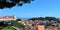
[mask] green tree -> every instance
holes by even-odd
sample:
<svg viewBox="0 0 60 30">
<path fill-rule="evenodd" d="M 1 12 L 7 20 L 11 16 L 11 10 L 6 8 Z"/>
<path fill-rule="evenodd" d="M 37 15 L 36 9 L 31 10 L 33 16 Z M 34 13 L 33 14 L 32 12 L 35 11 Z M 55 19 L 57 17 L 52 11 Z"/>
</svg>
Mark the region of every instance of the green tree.
<svg viewBox="0 0 60 30">
<path fill-rule="evenodd" d="M 54 17 L 45 17 L 45 20 L 49 20 L 49 21 L 53 20 L 56 21 L 58 19 Z"/>
<path fill-rule="evenodd" d="M 43 22 L 44 18 L 42 17 L 34 17 L 36 18 L 31 18 L 27 20 L 33 20 L 31 21 L 38 20 L 42 20 Z"/>
<path fill-rule="evenodd" d="M 16 21 L 20 21 L 22 20 L 18 18 L 17 20 L 16 18 Z"/>
<path fill-rule="evenodd" d="M 12 21 L 14 20 L 11 21 L 12 25 L 13 26 L 24 29 L 26 30 L 25 27 L 26 26 L 22 24 L 17 22 L 18 21 Z"/>
<path fill-rule="evenodd" d="M 8 26 L 3 28 L 5 30 L 17 30 L 13 28 L 14 27 Z"/>
<path fill-rule="evenodd" d="M 10 8 L 16 6 L 16 5 L 21 6 L 24 4 L 29 3 L 34 0 L 0 0 L 0 9 L 6 8 Z"/>
<path fill-rule="evenodd" d="M 27 20 L 32 20 L 33 21 L 38 20 L 38 18 L 31 18 Z"/>
<path fill-rule="evenodd" d="M 0 23 L 0 27 L 5 27 L 9 25 L 6 23 L 4 25 L 4 21 L 1 21 Z"/>
<path fill-rule="evenodd" d="M 43 17 L 38 17 L 38 19 L 43 21 L 44 20 L 46 19 Z"/>
</svg>

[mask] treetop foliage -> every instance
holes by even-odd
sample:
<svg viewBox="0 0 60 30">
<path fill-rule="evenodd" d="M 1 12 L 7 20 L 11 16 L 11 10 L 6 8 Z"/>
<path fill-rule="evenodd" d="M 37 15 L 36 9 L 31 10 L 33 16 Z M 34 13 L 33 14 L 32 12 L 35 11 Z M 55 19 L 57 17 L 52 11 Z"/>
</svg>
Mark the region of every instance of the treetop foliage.
<svg viewBox="0 0 60 30">
<path fill-rule="evenodd" d="M 29 3 L 34 0 L 0 0 L 0 9 L 6 8 L 10 8 L 16 6 L 16 5 L 21 6 L 24 4 Z"/>
<path fill-rule="evenodd" d="M 37 17 L 39 18 L 34 17 L 36 18 L 31 18 L 27 20 L 34 20 L 32 21 L 37 20 L 50 20 L 48 21 L 53 20 L 58 20 L 58 18 L 52 17 Z"/>
</svg>

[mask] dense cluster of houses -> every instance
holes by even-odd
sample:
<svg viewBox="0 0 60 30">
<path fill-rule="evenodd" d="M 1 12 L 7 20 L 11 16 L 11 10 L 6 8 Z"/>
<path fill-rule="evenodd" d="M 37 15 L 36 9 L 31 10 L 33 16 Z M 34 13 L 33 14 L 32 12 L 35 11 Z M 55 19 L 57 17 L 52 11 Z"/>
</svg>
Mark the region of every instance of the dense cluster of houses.
<svg viewBox="0 0 60 30">
<path fill-rule="evenodd" d="M 30 20 L 22 20 L 21 22 L 25 25 L 29 26 L 28 27 L 28 30 L 34 30 L 32 29 L 37 30 L 60 30 L 60 23 L 57 23 L 57 21 L 52 21 L 54 20 L 50 21 L 46 20 L 45 21 L 37 20 L 34 21 Z"/>
<path fill-rule="evenodd" d="M 57 23 L 57 21 L 51 20 L 52 21 L 47 20 L 41 21 L 43 20 L 34 20 L 36 21 L 28 20 L 22 20 L 17 22 L 21 23 L 22 23 L 22 24 L 27 26 L 27 30 L 60 30 L 60 23 Z M 0 21 L 7 21 L 16 20 L 16 16 L 2 16 L 4 17 L 0 17 Z"/>
</svg>

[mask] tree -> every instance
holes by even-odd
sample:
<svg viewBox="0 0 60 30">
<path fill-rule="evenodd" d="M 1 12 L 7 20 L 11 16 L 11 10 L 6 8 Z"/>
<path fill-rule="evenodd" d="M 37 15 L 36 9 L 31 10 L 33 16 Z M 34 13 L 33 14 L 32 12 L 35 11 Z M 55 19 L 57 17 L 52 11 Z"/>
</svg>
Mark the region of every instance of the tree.
<svg viewBox="0 0 60 30">
<path fill-rule="evenodd" d="M 50 20 L 48 21 L 54 20 L 54 21 L 58 19 L 54 17 L 45 17 L 45 20 Z"/>
<path fill-rule="evenodd" d="M 32 20 L 33 21 L 38 20 L 38 18 L 31 18 L 27 20 Z"/>
<path fill-rule="evenodd" d="M 24 5 L 23 4 L 29 3 L 34 0 L 0 0 L 0 9 L 7 8 L 11 8 L 17 5 L 20 6 Z"/>
<path fill-rule="evenodd" d="M 44 18 L 42 17 L 37 17 L 28 19 L 29 20 L 35 21 L 36 20 L 42 20 L 43 22 Z"/>
<path fill-rule="evenodd" d="M 45 18 L 43 17 L 38 17 L 38 19 L 43 21 Z"/>
<path fill-rule="evenodd" d="M 3 27 L 9 26 L 8 25 L 6 22 L 5 24 L 3 20 L 1 23 L 0 21 L 0 26 Z"/>
<path fill-rule="evenodd" d="M 22 24 L 17 22 L 18 21 L 12 21 L 14 20 L 11 21 L 12 25 L 13 26 L 24 29 L 26 30 L 25 27 L 26 26 Z"/>
<path fill-rule="evenodd" d="M 16 21 L 21 21 L 21 19 L 16 19 Z"/>
<path fill-rule="evenodd" d="M 47 20 L 51 21 L 50 17 L 45 17 L 45 20 Z"/>
</svg>

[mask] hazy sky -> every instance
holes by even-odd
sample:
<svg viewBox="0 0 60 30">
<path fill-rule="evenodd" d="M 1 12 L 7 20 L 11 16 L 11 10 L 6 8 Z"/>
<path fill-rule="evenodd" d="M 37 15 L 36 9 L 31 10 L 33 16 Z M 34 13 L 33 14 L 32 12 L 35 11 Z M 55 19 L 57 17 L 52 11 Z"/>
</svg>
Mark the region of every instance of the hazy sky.
<svg viewBox="0 0 60 30">
<path fill-rule="evenodd" d="M 41 17 L 48 16 L 60 17 L 60 0 L 37 0 L 33 1 L 33 2 L 29 4 L 25 4 L 21 7 L 16 6 L 10 9 L 6 8 L 4 9 L 0 9 L 0 16 L 1 16 L 14 15 L 18 17 L 38 17 L 43 16 Z"/>
</svg>

